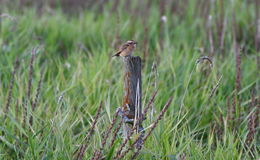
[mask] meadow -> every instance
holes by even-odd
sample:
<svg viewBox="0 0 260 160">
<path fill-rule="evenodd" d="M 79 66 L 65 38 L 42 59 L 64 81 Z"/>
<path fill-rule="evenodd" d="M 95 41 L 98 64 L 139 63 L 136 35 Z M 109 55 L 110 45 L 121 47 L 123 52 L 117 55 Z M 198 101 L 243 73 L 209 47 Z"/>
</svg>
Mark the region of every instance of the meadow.
<svg viewBox="0 0 260 160">
<path fill-rule="evenodd" d="M 0 1 L 0 116 L 0 159 L 91 159 L 102 146 L 102 141 L 115 115 L 117 108 L 122 105 L 123 93 L 123 66 L 121 58 L 112 58 L 118 47 L 125 42 L 132 39 L 138 42 L 134 55 L 142 58 L 142 67 L 143 109 L 148 104 L 155 91 L 158 91 L 143 122 L 144 129 L 147 134 L 169 98 L 173 97 L 172 102 L 143 145 L 136 159 L 169 159 L 173 160 L 196 159 L 260 159 L 260 124 L 259 120 L 260 100 L 260 2 L 256 0 L 213 1 L 203 0 L 174 0 L 148 1 L 129 0 L 123 1 L 95 1 L 88 0 L 87 6 L 58 3 L 54 5 L 33 3 L 23 4 Z M 122 144 L 121 129 L 116 130 L 121 121 L 119 116 L 105 143 L 100 156 L 106 159 L 113 159 L 118 149 Z M 130 159 L 137 151 L 130 146 L 139 134 L 134 134 L 123 150 L 132 149 L 121 159 Z M 83 146 L 87 147 L 81 157 L 77 157 L 79 150 Z M 110 145 L 114 138 L 114 143 Z"/>
</svg>

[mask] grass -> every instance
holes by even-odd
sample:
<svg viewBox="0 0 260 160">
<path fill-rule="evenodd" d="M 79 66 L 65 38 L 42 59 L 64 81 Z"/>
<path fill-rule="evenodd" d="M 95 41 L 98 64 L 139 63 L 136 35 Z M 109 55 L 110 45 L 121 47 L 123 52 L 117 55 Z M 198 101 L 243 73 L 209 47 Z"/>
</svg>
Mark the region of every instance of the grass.
<svg viewBox="0 0 260 160">
<path fill-rule="evenodd" d="M 123 92 L 123 83 L 122 64 L 120 58 L 111 58 L 116 49 L 117 45 L 130 39 L 135 39 L 139 43 L 135 54 L 145 59 L 142 70 L 143 86 L 143 104 L 147 104 L 154 91 L 158 89 L 158 93 L 143 125 L 147 131 L 156 118 L 171 95 L 173 100 L 163 117 L 145 143 L 137 158 L 144 159 L 259 159 L 260 142 L 259 127 L 259 121 L 255 120 L 256 124 L 255 134 L 247 123 L 252 124 L 252 112 L 259 120 L 259 84 L 260 80 L 256 60 L 260 53 L 255 50 L 254 38 L 256 33 L 255 18 L 255 7 L 253 2 L 239 1 L 225 1 L 223 6 L 211 3 L 211 8 L 208 12 L 202 5 L 197 6 L 196 0 L 189 0 L 166 6 L 163 10 L 163 2 L 152 2 L 150 9 L 146 5 L 146 1 L 140 2 L 134 0 L 128 8 L 132 14 L 126 13 L 124 3 L 118 3 L 117 10 L 111 11 L 115 4 L 111 2 L 105 4 L 102 12 L 97 11 L 95 7 L 81 11 L 76 15 L 64 13 L 59 7 L 55 9 L 44 8 L 44 12 L 38 13 L 35 7 L 19 10 L 2 6 L 0 24 L 0 101 L 1 119 L 7 116 L 5 120 L 0 122 L 0 159 L 72 159 L 80 146 L 85 143 L 84 140 L 90 128 L 101 101 L 103 106 L 93 134 L 87 145 L 84 159 L 90 159 L 95 151 L 102 146 L 102 137 L 112 120 L 117 108 L 122 104 Z M 217 21 L 220 17 L 221 10 L 225 11 L 222 18 L 227 22 L 224 26 L 224 40 L 223 50 L 219 50 Z M 104 147 L 103 152 L 107 159 L 111 159 L 122 142 L 120 135 L 111 148 L 108 143 Z M 210 14 L 212 18 L 212 31 L 215 49 L 212 56 L 207 22 Z M 237 64 L 234 41 L 241 47 L 241 72 L 237 73 Z M 212 70 L 206 61 L 196 64 L 197 59 L 204 55 L 209 56 L 213 62 Z M 19 67 L 14 75 L 11 98 L 9 90 L 11 84 L 16 58 L 19 58 Z M 33 65 L 33 69 L 30 73 L 30 65 L 32 50 L 37 48 Z M 237 91 L 236 86 L 238 74 L 241 74 L 241 89 Z M 258 102 L 251 106 L 252 91 Z M 247 138 L 249 133 L 254 133 L 252 141 L 248 144 Z M 135 151 L 133 149 L 124 159 L 132 157 Z M 228 113 L 227 100 L 229 96 L 231 108 Z M 145 44 L 148 49 L 148 56 L 144 58 Z M 161 21 L 162 15 L 166 15 L 166 21 Z M 30 84 L 30 95 L 28 95 L 28 81 Z M 5 107 L 9 100 L 10 104 L 7 111 Z M 34 117 L 32 126 L 30 120 L 30 116 Z M 232 105 L 234 98 L 237 105 Z M 22 116 L 26 116 L 24 124 Z M 35 100 L 37 104 L 33 110 Z M 172 6 L 177 8 L 171 11 Z M 109 137 L 108 142 L 113 138 Z M 231 115 L 231 119 L 226 118 Z"/>
</svg>

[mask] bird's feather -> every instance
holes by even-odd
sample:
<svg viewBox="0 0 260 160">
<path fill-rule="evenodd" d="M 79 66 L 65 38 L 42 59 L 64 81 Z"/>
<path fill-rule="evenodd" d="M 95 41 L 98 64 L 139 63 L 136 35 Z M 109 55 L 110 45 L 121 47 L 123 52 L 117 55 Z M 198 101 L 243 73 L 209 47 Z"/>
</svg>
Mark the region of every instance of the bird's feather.
<svg viewBox="0 0 260 160">
<path fill-rule="evenodd" d="M 116 53 L 116 55 L 115 53 L 112 57 L 116 56 L 120 56 L 120 53 L 126 49 L 128 49 L 126 48 L 130 45 L 127 43 L 123 45 L 122 45 Z"/>
<path fill-rule="evenodd" d="M 115 56 L 119 56 L 121 52 L 122 51 L 118 51 L 117 53 L 112 56 L 113 58 Z"/>
</svg>

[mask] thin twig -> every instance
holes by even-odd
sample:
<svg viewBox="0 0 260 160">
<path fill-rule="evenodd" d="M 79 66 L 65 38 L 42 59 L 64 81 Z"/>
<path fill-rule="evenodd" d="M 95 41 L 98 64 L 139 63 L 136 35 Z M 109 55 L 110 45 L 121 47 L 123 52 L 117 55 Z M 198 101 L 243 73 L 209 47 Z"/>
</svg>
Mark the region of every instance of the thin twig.
<svg viewBox="0 0 260 160">
<path fill-rule="evenodd" d="M 17 57 L 14 65 L 14 69 L 12 73 L 11 81 L 9 86 L 8 93 L 7 101 L 5 106 L 4 117 L 3 121 L 5 121 L 6 117 L 7 119 L 7 113 L 8 115 L 10 105 L 12 100 L 12 92 L 14 83 L 15 75 L 17 71 L 19 64 L 19 60 Z"/>
</svg>

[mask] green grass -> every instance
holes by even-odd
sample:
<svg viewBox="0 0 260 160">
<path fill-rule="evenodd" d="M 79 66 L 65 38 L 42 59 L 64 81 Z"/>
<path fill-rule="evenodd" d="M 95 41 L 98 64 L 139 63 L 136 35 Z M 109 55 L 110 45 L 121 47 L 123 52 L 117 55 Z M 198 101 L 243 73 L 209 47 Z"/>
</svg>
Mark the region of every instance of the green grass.
<svg viewBox="0 0 260 160">
<path fill-rule="evenodd" d="M 147 18 L 136 13 L 131 16 L 125 12 L 123 4 L 120 5 L 118 10 L 119 16 L 116 16 L 116 12 L 111 12 L 112 3 L 108 3 L 101 14 L 94 10 L 86 10 L 75 16 L 65 14 L 58 9 L 46 11 L 39 15 L 34 8 L 27 8 L 22 12 L 2 7 L 1 13 L 7 13 L 15 18 L 13 19 L 1 17 L 0 44 L 0 104 L 1 118 L 4 117 L 4 110 L 8 97 L 8 88 L 10 84 L 15 58 L 20 58 L 20 65 L 15 77 L 12 100 L 6 121 L 0 121 L 0 159 L 71 159 L 80 145 L 84 143 L 84 139 L 99 105 L 103 100 L 104 106 L 93 136 L 90 141 L 84 159 L 92 158 L 94 150 L 100 148 L 102 134 L 107 128 L 117 108 L 122 104 L 123 92 L 123 77 L 122 64 L 120 58 L 110 58 L 115 51 L 114 45 L 117 33 L 123 42 L 134 38 L 139 44 L 134 55 L 143 57 L 145 27 L 148 27 L 148 48 L 149 56 L 143 64 L 142 74 L 143 82 L 143 104 L 147 103 L 154 90 L 158 89 L 158 95 L 155 100 L 153 113 L 149 112 L 147 118 L 144 122 L 144 127 L 148 127 L 156 118 L 170 96 L 174 97 L 173 102 L 161 121 L 145 144 L 138 158 L 143 159 L 174 159 L 185 153 L 187 159 L 257 159 L 260 157 L 259 124 L 256 132 L 257 132 L 251 146 L 254 150 L 254 158 L 245 143 L 248 132 L 248 119 L 250 108 L 251 91 L 255 88 L 255 95 L 259 97 L 259 85 L 260 79 L 256 63 L 256 53 L 254 47 L 255 28 L 254 23 L 254 5 L 242 1 L 226 2 L 224 7 L 225 16 L 228 20 L 225 32 L 224 54 L 217 51 L 213 57 L 214 66 L 207 76 L 199 70 L 196 61 L 201 55 L 209 55 L 209 44 L 205 19 L 197 13 L 195 0 L 191 0 L 186 3 L 186 7 L 182 15 L 171 13 L 170 9 L 166 7 L 167 22 L 163 24 L 163 29 L 160 38 L 160 13 L 157 5 L 153 3 Z M 241 99 L 240 112 L 241 120 L 232 126 L 227 120 L 227 97 L 234 97 L 236 71 L 233 41 L 232 11 L 236 16 L 236 22 L 238 42 L 242 47 L 241 80 L 242 89 L 239 95 Z M 29 103 L 27 123 L 23 127 L 23 113 L 26 99 L 30 60 L 32 48 L 39 47 L 34 64 L 34 68 L 32 84 L 32 100 L 34 99 L 41 73 L 44 74 L 43 81 L 38 103 L 33 114 Z M 215 96 L 209 99 L 210 93 L 221 77 Z M 217 11 L 210 10 L 214 21 L 219 14 L 219 6 L 215 6 Z M 223 131 L 222 136 L 219 136 L 214 128 L 214 123 L 221 127 Z M 113 150 L 106 145 L 105 155 L 113 154 Z M 29 127 L 29 117 L 32 113 L 34 120 L 33 126 Z M 157 75 L 152 69 L 152 63 L 157 63 Z M 220 122 L 219 118 L 222 113 L 225 123 Z M 214 23 L 213 28 L 215 40 L 217 35 Z M 122 142 L 119 137 L 114 148 Z M 16 115 L 16 104 L 18 108 L 18 115 Z M 134 2 L 132 8 L 138 6 Z M 145 7 L 140 5 L 140 11 Z M 204 47 L 204 53 L 199 52 Z M 126 159 L 132 156 L 131 152 Z"/>
</svg>

